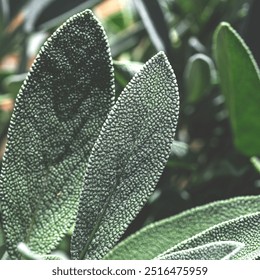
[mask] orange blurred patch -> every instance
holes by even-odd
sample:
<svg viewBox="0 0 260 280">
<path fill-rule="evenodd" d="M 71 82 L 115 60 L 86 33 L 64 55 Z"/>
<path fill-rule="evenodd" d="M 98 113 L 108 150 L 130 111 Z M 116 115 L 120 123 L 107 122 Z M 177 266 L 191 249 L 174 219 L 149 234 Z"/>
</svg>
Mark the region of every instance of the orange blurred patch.
<svg viewBox="0 0 260 280">
<path fill-rule="evenodd" d="M 14 105 L 14 101 L 10 98 L 5 98 L 7 99 L 3 99 L 0 103 L 0 109 L 3 111 L 8 112 L 9 110 L 9 112 L 13 111 Z"/>
<path fill-rule="evenodd" d="M 116 0 L 107 0 L 105 1 L 104 1 L 95 7 L 94 11 L 98 18 L 103 19 L 115 13 L 121 11 L 124 5 L 124 1 Z"/>
<path fill-rule="evenodd" d="M 1 62 L 0 67 L 2 70 L 13 71 L 15 71 L 16 70 L 19 59 L 19 58 L 18 54 L 10 54 L 12 55 L 7 55 L 3 58 Z"/>
<path fill-rule="evenodd" d="M 7 33 L 11 33 L 15 31 L 18 27 L 19 26 L 24 22 L 25 17 L 24 12 L 20 12 L 11 22 L 7 27 L 6 31 Z"/>
</svg>

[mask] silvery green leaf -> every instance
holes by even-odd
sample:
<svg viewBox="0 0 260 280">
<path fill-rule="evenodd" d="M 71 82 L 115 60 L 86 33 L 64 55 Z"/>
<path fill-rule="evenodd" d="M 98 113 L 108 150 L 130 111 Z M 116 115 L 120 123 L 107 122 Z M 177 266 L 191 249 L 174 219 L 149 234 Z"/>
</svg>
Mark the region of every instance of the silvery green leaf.
<svg viewBox="0 0 260 280">
<path fill-rule="evenodd" d="M 72 17 L 51 36 L 41 49 L 18 95 L 8 134 L 8 143 L 3 162 L 1 177 L 0 192 L 8 253 L 10 258 L 20 258 L 16 248 L 18 243 L 24 242 L 35 252 L 41 254 L 49 253 L 58 243 L 62 236 L 68 231 L 75 219 L 87 161 L 91 150 L 114 100 L 114 85 L 112 61 L 107 40 L 103 29 L 91 11 L 87 10 Z"/>
<path fill-rule="evenodd" d="M 200 246 L 213 242 L 223 241 L 230 240 L 244 244 L 244 247 L 231 257 L 231 259 L 255 259 L 260 256 L 260 212 L 256 212 L 251 214 L 245 215 L 216 225 L 178 244 L 173 248 L 171 249 L 171 253 L 194 248 Z"/>
<path fill-rule="evenodd" d="M 108 116 L 90 156 L 85 179 L 85 185 L 81 197 L 76 225 L 72 240 L 71 252 L 74 259 L 100 259 L 115 245 L 129 224 L 140 210 L 155 187 L 166 163 L 169 155 L 177 123 L 179 101 L 178 96 L 178 89 L 173 71 L 165 55 L 161 52 L 148 61 L 140 72 L 135 75 L 118 99 Z"/>
<path fill-rule="evenodd" d="M 229 259 L 233 256 L 240 250 L 244 247 L 244 244 L 239 242 L 229 241 L 219 241 L 217 242 L 208 243 L 204 245 L 203 245 L 193 248 L 174 252 L 173 253 L 171 249 L 168 250 L 164 253 L 158 256 L 156 259 L 165 260 L 214 260 Z"/>
<path fill-rule="evenodd" d="M 216 225 L 253 213 L 260 211 L 260 196 L 248 196 L 243 197 L 238 197 L 226 200 L 214 202 L 185 211 L 182 213 L 149 225 L 121 242 L 111 251 L 107 254 L 106 259 L 151 259 L 155 258 L 169 249 L 190 238 L 205 231 Z M 227 240 L 237 241 L 227 237 Z M 213 242 L 219 240 L 212 240 L 207 242 Z"/>
<path fill-rule="evenodd" d="M 32 251 L 31 250 L 26 244 L 21 242 L 21 243 L 18 244 L 17 249 L 20 254 L 21 254 L 22 258 L 22 259 L 31 260 L 63 260 L 67 258 L 64 258 L 61 254 L 59 255 L 40 255 Z"/>
</svg>

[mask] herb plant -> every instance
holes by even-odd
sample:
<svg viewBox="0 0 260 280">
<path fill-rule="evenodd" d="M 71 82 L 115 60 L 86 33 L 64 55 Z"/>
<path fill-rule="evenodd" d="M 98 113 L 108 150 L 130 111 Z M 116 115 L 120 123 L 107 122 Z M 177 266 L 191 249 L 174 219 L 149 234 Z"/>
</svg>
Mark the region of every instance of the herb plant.
<svg viewBox="0 0 260 280">
<path fill-rule="evenodd" d="M 8 142 L 2 166 L 0 191 L 3 228 L 0 233 L 0 252 L 4 258 L 17 259 L 29 258 L 57 259 L 52 253 L 66 233 L 72 230 L 71 247 L 71 259 L 249 259 L 259 258 L 260 206 L 259 196 L 239 197 L 202 206 L 150 225 L 116 245 L 122 235 L 154 190 L 172 149 L 178 147 L 173 140 L 177 124 L 179 105 L 178 88 L 175 75 L 164 53 L 160 52 L 149 60 L 133 77 L 115 102 L 115 91 L 113 63 L 104 29 L 89 9 L 72 17 L 51 36 L 41 49 L 18 95 L 8 134 Z M 233 29 L 226 25 L 219 28 L 216 38 L 218 43 L 223 28 L 227 28 L 232 41 Z M 216 49 L 217 63 L 222 63 L 219 55 Z"/>
</svg>

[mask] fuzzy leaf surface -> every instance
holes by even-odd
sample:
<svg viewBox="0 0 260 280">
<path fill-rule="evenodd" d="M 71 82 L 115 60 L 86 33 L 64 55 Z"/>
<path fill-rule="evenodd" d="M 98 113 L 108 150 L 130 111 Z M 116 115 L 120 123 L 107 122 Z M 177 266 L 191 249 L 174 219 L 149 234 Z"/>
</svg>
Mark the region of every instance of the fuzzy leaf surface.
<svg viewBox="0 0 260 280">
<path fill-rule="evenodd" d="M 18 243 L 24 242 L 35 252 L 41 254 L 47 253 L 56 246 L 61 237 L 67 232 L 75 220 L 79 197 L 83 182 L 86 165 L 90 152 L 114 100 L 114 85 L 112 61 L 106 37 L 102 27 L 91 12 L 87 10 L 72 17 L 56 31 L 44 45 L 36 59 L 32 68 L 19 93 L 8 134 L 8 142 L 2 168 L 0 192 L 8 253 L 10 258 L 19 258 L 19 254 L 16 249 Z"/>
<path fill-rule="evenodd" d="M 227 23 L 221 23 L 215 32 L 214 41 L 214 54 L 219 74 L 221 87 L 226 101 L 226 105 L 228 110 L 234 138 L 234 142 L 237 148 L 243 153 L 248 156 L 253 156 L 260 155 L 260 142 L 258 138 L 260 131 L 259 113 L 260 95 L 260 73 L 257 65 L 250 51 L 242 39 L 232 27 Z"/>
<path fill-rule="evenodd" d="M 176 252 L 180 251 L 194 248 L 200 246 L 205 245 L 212 242 L 230 240 L 244 244 L 244 247 L 231 257 L 231 259 L 255 259 L 260 256 L 260 212 L 250 214 L 246 215 L 224 222 L 214 226 L 191 238 L 182 242 L 171 249 L 171 252 Z"/>
<path fill-rule="evenodd" d="M 229 241 L 221 241 L 217 242 L 213 242 L 193 248 L 174 252 L 173 253 L 171 249 L 166 251 L 166 252 L 157 257 L 156 259 L 165 260 L 214 260 L 229 259 L 245 246 L 244 245 L 244 244 L 239 242 Z"/>
<path fill-rule="evenodd" d="M 140 210 L 155 187 L 166 163 L 169 155 L 176 127 L 179 107 L 178 90 L 174 73 L 164 53 L 159 53 L 144 65 L 143 69 L 138 73 L 133 78 L 119 97 L 102 128 L 101 133 L 92 151 L 88 165 L 85 180 L 85 186 L 82 193 L 76 225 L 72 240 L 71 252 L 74 259 L 82 258 L 89 259 L 100 259 L 114 246 L 129 224 Z"/>
<path fill-rule="evenodd" d="M 234 219 L 241 216 L 260 211 L 260 196 L 251 196 L 247 197 L 241 197 L 215 202 L 188 210 L 182 213 L 149 225 L 126 239 L 117 245 L 105 258 L 108 259 L 151 259 L 155 258 L 169 249 L 175 246 L 179 243 L 196 235 L 208 229 L 217 224 Z"/>
</svg>

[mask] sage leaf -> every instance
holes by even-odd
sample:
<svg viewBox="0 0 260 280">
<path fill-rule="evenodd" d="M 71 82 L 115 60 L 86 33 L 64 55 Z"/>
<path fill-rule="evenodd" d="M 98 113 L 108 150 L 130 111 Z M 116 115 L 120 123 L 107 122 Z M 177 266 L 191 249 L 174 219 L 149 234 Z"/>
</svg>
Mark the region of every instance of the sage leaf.
<svg viewBox="0 0 260 280">
<path fill-rule="evenodd" d="M 182 242 L 171 249 L 172 252 L 177 251 L 177 252 L 182 250 L 189 249 L 209 243 L 215 241 L 221 241 L 230 240 L 240 242 L 245 246 L 230 258 L 233 259 L 255 259 L 260 256 L 260 212 L 250 214 L 246 215 L 218 224 L 191 238 Z"/>
<path fill-rule="evenodd" d="M 181 242 L 190 238 L 220 223 L 234 219 L 247 214 L 254 213 L 260 210 L 260 196 L 248 196 L 243 197 L 238 197 L 226 200 L 210 203 L 206 205 L 197 207 L 166 219 L 154 223 L 147 226 L 118 244 L 104 259 L 152 259 L 157 257 L 169 249 L 172 248 Z"/>
<path fill-rule="evenodd" d="M 114 246 L 129 224 L 140 210 L 155 187 L 166 163 L 169 155 L 176 127 L 179 103 L 176 79 L 172 69 L 164 53 L 160 52 L 146 63 L 141 71 L 136 74 L 119 97 L 108 117 L 94 146 L 88 162 L 84 188 L 82 192 L 75 229 L 72 237 L 71 252 L 73 259 L 100 259 Z"/>
<path fill-rule="evenodd" d="M 220 83 L 226 102 L 234 138 L 234 142 L 237 149 L 247 156 L 254 156 L 260 154 L 260 142 L 258 138 L 260 130 L 259 114 L 260 94 L 260 73 L 257 65 L 250 51 L 242 39 L 232 27 L 227 23 L 223 22 L 218 27 L 215 33 L 214 40 L 214 54 L 220 79 Z"/>
<path fill-rule="evenodd" d="M 112 61 L 106 36 L 102 27 L 94 16 L 91 11 L 87 10 L 72 17 L 55 32 L 45 43 L 35 61 L 33 66 L 18 95 L 8 134 L 8 141 L 2 167 L 0 191 L 7 248 L 10 258 L 19 258 L 20 254 L 17 251 L 17 243 L 25 242 L 35 252 L 39 254 L 49 253 L 58 243 L 61 238 L 69 229 L 75 221 L 76 213 L 87 161 L 91 150 L 114 100 L 114 85 Z"/>
<path fill-rule="evenodd" d="M 21 242 L 21 243 L 18 244 L 17 249 L 20 253 L 22 257 L 22 259 L 29 260 L 63 260 L 67 258 L 64 258 L 61 254 L 59 255 L 40 255 L 32 251 L 31 250 L 26 244 Z"/>
<path fill-rule="evenodd" d="M 196 54 L 189 58 L 185 71 L 185 76 L 187 88 L 187 102 L 191 103 L 195 103 L 201 100 L 201 99 L 211 87 L 213 83 L 216 79 L 216 73 L 213 62 L 209 57 L 203 54 Z"/>
<path fill-rule="evenodd" d="M 214 260 L 229 259 L 245 246 L 244 245 L 244 244 L 240 242 L 228 241 L 220 241 L 216 242 L 208 243 L 204 245 L 203 245 L 190 249 L 183 250 L 175 252 L 172 252 L 172 249 L 168 250 L 164 253 L 156 258 L 156 259 L 165 260 Z"/>
</svg>

